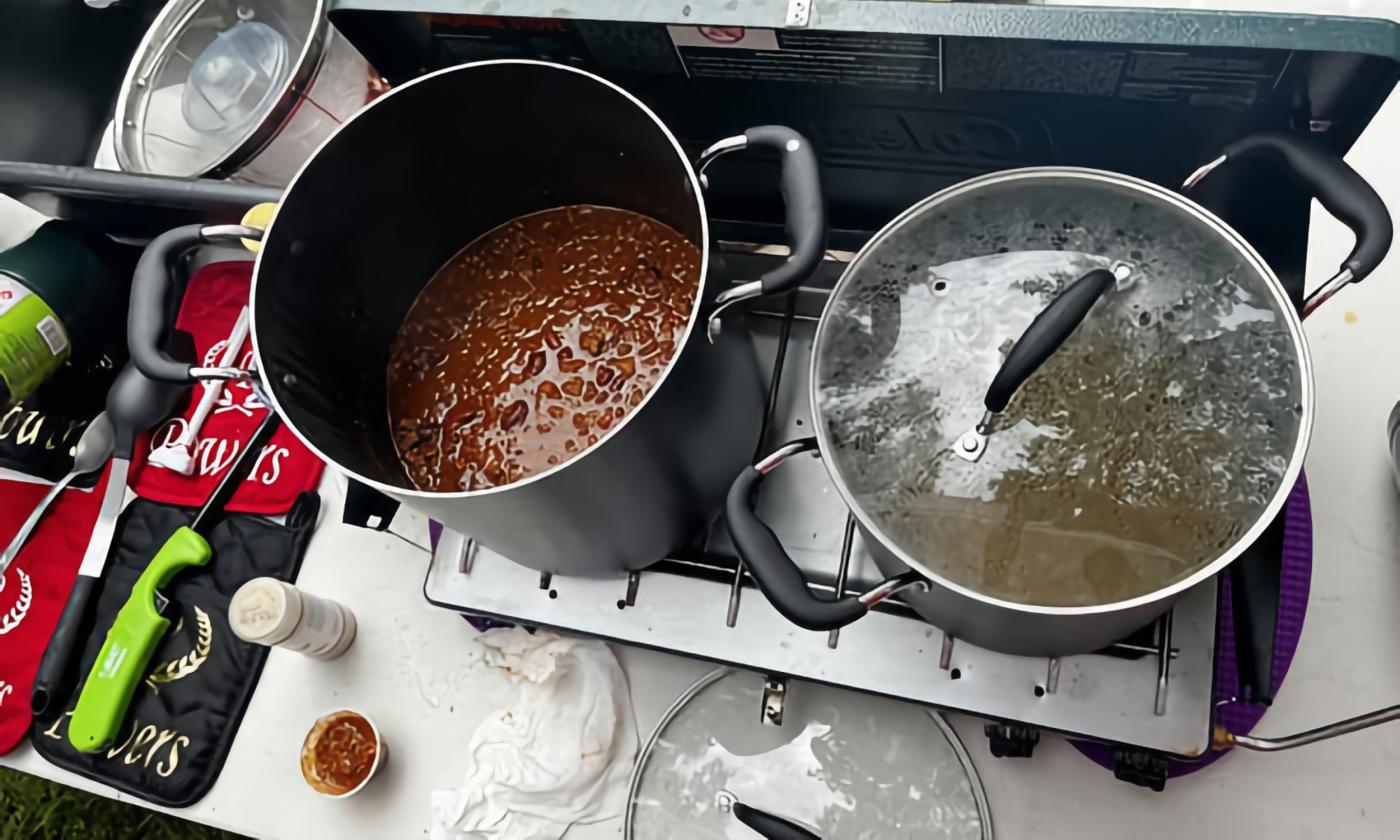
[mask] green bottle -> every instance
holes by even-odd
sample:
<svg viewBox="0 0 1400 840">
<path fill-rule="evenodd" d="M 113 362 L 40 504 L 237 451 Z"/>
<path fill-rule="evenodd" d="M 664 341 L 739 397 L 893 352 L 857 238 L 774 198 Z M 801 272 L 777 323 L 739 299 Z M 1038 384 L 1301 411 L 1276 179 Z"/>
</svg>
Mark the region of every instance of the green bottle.
<svg viewBox="0 0 1400 840">
<path fill-rule="evenodd" d="M 0 253 L 0 406 L 8 408 L 29 396 L 73 356 L 99 352 L 113 332 L 124 329 L 125 315 L 120 287 L 109 266 L 114 243 L 73 222 L 53 220 L 38 228 L 30 238 Z"/>
</svg>

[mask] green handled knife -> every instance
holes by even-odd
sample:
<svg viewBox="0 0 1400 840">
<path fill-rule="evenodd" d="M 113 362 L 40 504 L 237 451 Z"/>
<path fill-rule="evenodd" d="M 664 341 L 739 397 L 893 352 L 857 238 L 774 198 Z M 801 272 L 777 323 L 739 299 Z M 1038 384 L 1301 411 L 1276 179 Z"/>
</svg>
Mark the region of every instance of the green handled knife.
<svg viewBox="0 0 1400 840">
<path fill-rule="evenodd" d="M 96 753 L 117 738 L 129 705 L 155 651 L 172 622 L 162 614 L 170 602 L 161 592 L 182 569 L 205 565 L 213 555 L 206 536 L 223 516 L 223 509 L 249 473 L 280 421 L 270 409 L 240 454 L 189 526 L 181 526 L 168 538 L 134 584 L 128 598 L 118 612 L 81 691 L 68 728 L 68 740 L 80 753 Z"/>
</svg>

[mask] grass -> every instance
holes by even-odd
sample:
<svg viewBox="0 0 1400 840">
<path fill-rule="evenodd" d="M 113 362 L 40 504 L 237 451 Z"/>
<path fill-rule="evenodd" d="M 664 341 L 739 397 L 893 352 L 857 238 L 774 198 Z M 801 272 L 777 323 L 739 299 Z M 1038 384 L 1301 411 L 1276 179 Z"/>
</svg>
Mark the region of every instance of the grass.
<svg viewBox="0 0 1400 840">
<path fill-rule="evenodd" d="M 31 838 L 35 840 L 127 840 L 134 837 L 143 840 L 242 840 L 241 836 L 81 791 L 16 771 L 0 767 L 0 838 Z"/>
</svg>

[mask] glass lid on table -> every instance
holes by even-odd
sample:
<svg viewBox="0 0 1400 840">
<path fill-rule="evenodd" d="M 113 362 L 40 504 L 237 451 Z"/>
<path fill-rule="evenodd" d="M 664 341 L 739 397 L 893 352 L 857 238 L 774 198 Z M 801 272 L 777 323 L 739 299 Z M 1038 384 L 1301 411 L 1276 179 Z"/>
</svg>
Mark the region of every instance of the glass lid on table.
<svg viewBox="0 0 1400 840">
<path fill-rule="evenodd" d="M 265 119 L 287 92 L 300 57 L 320 22 L 322 3 L 287 0 L 173 0 L 186 8 L 179 14 L 162 14 L 166 25 L 153 28 L 141 48 L 118 128 L 116 147 L 124 170 L 193 176 L 204 174 L 249 140 L 267 123 Z"/>
<path fill-rule="evenodd" d="M 1277 494 L 1304 436 L 1305 365 L 1298 320 L 1265 264 L 1217 221 L 1185 201 L 1118 175 L 1052 170 L 1029 170 L 931 198 L 885 230 L 849 268 L 828 304 L 814 366 L 814 407 L 827 456 L 849 502 L 871 529 L 926 570 L 951 582 L 998 599 L 1042 606 L 1084 606 L 1117 602 L 1156 591 L 1214 560 L 1242 538 Z M 989 389 L 1012 347 L 1041 312 L 1079 280 L 1103 283 L 1091 309 L 1066 341 L 1021 383 L 1001 413 L 992 418 Z M 994 427 L 985 436 L 974 431 L 990 418 Z M 973 458 L 955 449 L 982 447 Z"/>
<path fill-rule="evenodd" d="M 993 836 L 991 818 L 982 784 L 959 739 L 940 715 L 924 707 L 815 684 L 788 682 L 777 725 L 762 723 L 759 712 L 766 699 L 762 674 L 718 668 L 692 686 L 666 714 L 640 756 L 631 787 L 623 840 L 743 840 L 756 837 L 875 838 L 890 840 L 987 840 Z M 762 831 L 776 824 L 798 827 L 799 831 Z"/>
</svg>

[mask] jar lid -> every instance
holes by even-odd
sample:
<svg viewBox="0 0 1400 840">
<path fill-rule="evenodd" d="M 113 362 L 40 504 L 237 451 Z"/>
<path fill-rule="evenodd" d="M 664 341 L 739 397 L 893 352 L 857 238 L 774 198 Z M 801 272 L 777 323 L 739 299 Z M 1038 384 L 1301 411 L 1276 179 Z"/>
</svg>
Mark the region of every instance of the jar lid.
<svg viewBox="0 0 1400 840">
<path fill-rule="evenodd" d="M 231 629 L 236 636 L 247 642 L 271 646 L 282 642 L 294 632 L 302 617 L 302 599 L 295 587 L 270 577 L 261 577 L 248 580 L 234 594 L 229 604 L 228 615 Z"/>
<path fill-rule="evenodd" d="M 1277 514 L 1301 467 L 1311 401 L 1310 376 L 1299 318 L 1271 272 L 1249 245 L 1215 217 L 1172 192 L 1125 176 L 1075 169 L 1030 169 L 984 176 L 928 198 L 877 235 L 848 268 L 826 306 L 814 350 L 813 409 L 825 459 L 847 502 L 871 533 L 915 568 L 980 595 L 1018 604 L 1059 607 L 1111 604 L 1158 592 L 1242 551 Z M 954 445 L 985 418 L 988 389 L 1014 343 L 1061 292 L 1092 271 L 1117 267 L 1127 275 L 1111 281 L 1073 333 L 1015 392 L 975 461 L 958 456 Z"/>
<path fill-rule="evenodd" d="M 260 152 L 296 106 L 295 91 L 304 87 L 315 70 L 325 37 L 324 0 L 297 3 L 292 0 L 172 0 L 155 19 L 131 63 L 119 94 L 114 147 L 122 170 L 176 176 L 227 176 Z"/>
<path fill-rule="evenodd" d="M 709 673 L 680 697 L 653 733 L 639 760 L 631 784 L 624 840 L 692 840 L 755 837 L 733 814 L 735 801 L 810 829 L 825 838 L 879 837 L 883 840 L 985 840 L 992 836 L 990 815 L 981 782 L 957 736 L 939 714 L 928 708 L 821 685 L 790 681 L 786 689 L 781 726 L 765 724 L 759 719 L 765 681 L 758 673 L 721 669 Z"/>
</svg>

